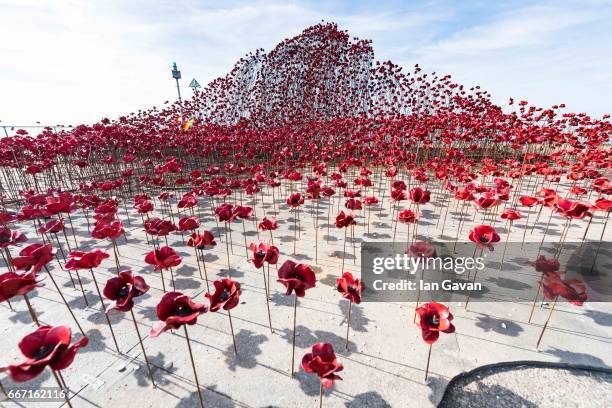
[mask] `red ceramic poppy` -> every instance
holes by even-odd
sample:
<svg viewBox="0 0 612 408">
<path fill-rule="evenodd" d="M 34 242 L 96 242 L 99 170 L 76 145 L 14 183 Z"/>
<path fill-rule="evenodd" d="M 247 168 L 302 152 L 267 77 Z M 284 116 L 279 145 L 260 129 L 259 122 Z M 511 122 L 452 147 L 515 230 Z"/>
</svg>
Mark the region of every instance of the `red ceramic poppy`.
<svg viewBox="0 0 612 408">
<path fill-rule="evenodd" d="M 537 259 L 534 264 L 536 271 L 543 272 L 543 273 L 552 272 L 558 271 L 560 267 L 560 263 L 557 259 L 553 258 L 548 259 L 541 254 Z"/>
<path fill-rule="evenodd" d="M 25 273 L 13 272 L 7 272 L 0 275 L 0 302 L 10 299 L 15 296 L 23 295 L 36 288 L 43 286 L 40 284 L 41 278 L 36 275 L 36 273 L 30 272 Z"/>
<path fill-rule="evenodd" d="M 278 277 L 277 281 L 283 284 L 286 288 L 286 295 L 290 295 L 293 291 L 299 297 L 304 297 L 306 290 L 315 287 L 316 279 L 315 274 L 309 266 L 304 264 L 298 264 L 291 260 L 286 260 L 278 271 Z"/>
<path fill-rule="evenodd" d="M 422 241 L 418 241 L 408 247 L 406 253 L 413 257 L 417 258 L 415 257 L 433 258 L 437 257 L 437 252 L 434 246 L 427 242 Z"/>
<path fill-rule="evenodd" d="M 398 214 L 398 216 L 397 220 L 400 222 L 405 224 L 414 223 L 418 222 L 419 216 L 418 218 L 418 214 L 409 209 L 405 209 Z"/>
<path fill-rule="evenodd" d="M 12 261 L 13 266 L 20 270 L 24 270 L 33 273 L 37 273 L 48 263 L 52 261 L 56 251 L 51 244 L 44 244 L 36 243 L 28 246 L 21 250 L 18 256 L 13 258 Z"/>
<path fill-rule="evenodd" d="M 484 209 L 486 210 L 491 208 L 499 204 L 500 201 L 495 194 L 491 193 L 485 193 L 473 201 L 473 204 L 479 209 Z"/>
<path fill-rule="evenodd" d="M 172 232 L 177 230 L 177 226 L 169 220 L 165 220 L 158 218 L 150 218 L 144 221 L 144 228 L 147 234 L 160 237 L 169 235 L 171 231 Z"/>
<path fill-rule="evenodd" d="M 4 248 L 10 246 L 15 246 L 27 241 L 27 237 L 19 231 L 13 230 L 13 231 L 7 227 L 0 227 L 0 248 Z"/>
<path fill-rule="evenodd" d="M 210 301 L 210 311 L 215 312 L 222 308 L 225 310 L 230 310 L 234 308 L 238 305 L 241 292 L 239 283 L 229 279 L 222 279 L 214 282 L 215 291 L 212 295 L 206 292 L 205 297 Z"/>
<path fill-rule="evenodd" d="M 345 298 L 356 304 L 360 304 L 361 298 L 362 286 L 361 279 L 355 279 L 350 272 L 344 272 L 341 278 L 336 278 L 338 292 Z"/>
<path fill-rule="evenodd" d="M 519 200 L 521 203 L 523 205 L 527 207 L 531 207 L 535 205 L 540 202 L 539 201 L 538 198 L 530 196 L 523 196 L 519 198 Z"/>
<path fill-rule="evenodd" d="M 38 231 L 42 233 L 58 233 L 65 229 L 63 217 L 58 219 L 54 219 L 49 221 L 44 225 L 39 228 Z"/>
<path fill-rule="evenodd" d="M 253 210 L 251 207 L 245 206 L 239 206 L 241 205 L 234 207 L 234 213 L 237 218 L 244 219 L 250 219 L 253 215 Z"/>
<path fill-rule="evenodd" d="M 19 347 L 26 359 L 23 363 L 0 368 L 0 372 L 8 370 L 13 381 L 18 382 L 26 382 L 38 376 L 48 366 L 52 369 L 57 371 L 65 369 L 71 365 L 79 348 L 88 345 L 88 337 L 81 337 L 77 342 L 70 344 L 72 335 L 70 327 L 64 326 L 41 326 L 35 331 L 23 337 L 19 343 Z"/>
<path fill-rule="evenodd" d="M 88 252 L 78 251 L 72 251 L 69 255 L 70 259 L 65 263 L 65 268 L 69 270 L 88 269 L 96 268 L 100 265 L 103 260 L 109 258 L 109 255 L 105 252 L 99 249 L 94 249 Z"/>
<path fill-rule="evenodd" d="M 412 202 L 418 205 L 422 205 L 428 203 L 430 200 L 430 191 L 424 189 L 420 187 L 415 187 L 410 190 L 409 196 Z"/>
<path fill-rule="evenodd" d="M 117 220 L 111 223 L 99 221 L 94 228 L 91 233 L 91 237 L 98 239 L 107 239 L 115 240 L 119 238 L 125 232 L 121 221 Z"/>
<path fill-rule="evenodd" d="M 581 219 L 587 216 L 592 216 L 591 209 L 591 204 L 584 202 L 567 200 L 567 199 L 560 198 L 557 202 L 555 207 L 555 211 L 565 218 L 577 219 Z"/>
<path fill-rule="evenodd" d="M 355 217 L 352 213 L 348 214 L 346 214 L 342 210 L 336 218 L 336 223 L 335 223 L 337 228 L 346 228 L 350 226 L 358 224 L 356 223 Z"/>
<path fill-rule="evenodd" d="M 362 203 L 360 200 L 353 198 L 349 198 L 345 203 L 345 207 L 350 210 L 363 210 Z"/>
<path fill-rule="evenodd" d="M 255 243 L 251 243 L 249 247 L 253 254 L 251 260 L 256 268 L 261 268 L 264 264 L 264 262 L 268 262 L 270 264 L 275 264 L 278 262 L 279 254 L 280 253 L 278 248 L 274 246 L 268 245 L 264 243 L 257 245 Z"/>
<path fill-rule="evenodd" d="M 454 319 L 447 306 L 434 302 L 430 302 L 422 305 L 417 308 L 416 311 L 419 318 L 418 323 L 421 329 L 423 339 L 426 343 L 431 344 L 435 343 L 438 340 L 440 332 L 447 333 L 453 333 L 455 330 L 455 326 L 450 322 Z"/>
<path fill-rule="evenodd" d="M 154 325 L 150 332 L 151 337 L 157 337 L 162 333 L 169 330 L 175 330 L 186 324 L 189 325 L 194 325 L 197 321 L 198 316 L 204 313 L 208 310 L 205 304 L 195 303 L 186 295 L 179 292 L 169 292 L 164 294 L 161 300 L 156 307 L 157 317 L 161 321 Z"/>
<path fill-rule="evenodd" d="M 582 306 L 587 299 L 586 286 L 583 282 L 577 279 L 563 280 L 560 273 L 556 272 L 551 272 L 543 274 L 542 284 L 543 292 L 545 297 L 550 300 L 555 300 L 557 296 L 561 296 L 569 302 L 577 306 Z"/>
<path fill-rule="evenodd" d="M 191 247 L 195 247 L 199 249 L 204 249 L 208 246 L 215 246 L 216 242 L 213 234 L 209 231 L 205 231 L 200 234 L 196 232 L 192 233 L 187 243 L 187 245 Z"/>
<path fill-rule="evenodd" d="M 364 203 L 368 205 L 374 205 L 378 203 L 379 201 L 377 197 L 373 196 L 369 196 L 364 198 Z"/>
<path fill-rule="evenodd" d="M 138 203 L 134 206 L 138 213 L 141 214 L 145 214 L 154 210 L 154 206 L 152 201 L 148 200 L 145 200 Z"/>
<path fill-rule="evenodd" d="M 121 271 L 117 277 L 113 277 L 108 279 L 104 288 L 103 293 L 105 297 L 113 301 L 106 308 L 107 313 L 111 310 L 118 310 L 124 312 L 130 311 L 134 305 L 133 299 L 146 293 L 150 288 L 142 277 L 135 275 L 129 270 Z"/>
<path fill-rule="evenodd" d="M 178 266 L 182 261 L 181 257 L 177 255 L 176 251 L 172 247 L 165 246 L 150 252 L 145 256 L 145 262 L 150 265 L 154 265 L 154 270 L 157 271 L 161 269 L 166 269 Z"/>
<path fill-rule="evenodd" d="M 612 210 L 612 200 L 607 199 L 603 198 L 600 198 L 595 201 L 595 207 L 600 210 L 605 211 L 607 212 Z"/>
<path fill-rule="evenodd" d="M 263 231 L 267 231 L 276 230 L 278 227 L 278 223 L 276 219 L 277 218 L 274 218 L 270 219 L 266 217 L 264 217 L 262 221 L 259 224 L 259 229 Z"/>
<path fill-rule="evenodd" d="M 197 217 L 184 217 L 179 220 L 178 227 L 179 231 L 187 231 L 194 230 L 200 227 L 200 223 Z"/>
<path fill-rule="evenodd" d="M 226 222 L 230 222 L 234 220 L 236 216 L 233 205 L 229 203 L 226 203 L 221 205 L 215 209 L 215 213 L 217 216 L 219 221 Z"/>
<path fill-rule="evenodd" d="M 493 244 L 500 241 L 500 237 L 492 226 L 482 225 L 476 227 L 470 231 L 469 236 L 470 241 L 474 242 L 478 247 L 483 248 L 487 248 L 491 251 L 493 251 Z"/>
<path fill-rule="evenodd" d="M 302 194 L 298 193 L 294 193 L 289 196 L 286 201 L 289 206 L 293 208 L 299 207 L 300 205 L 304 204 L 304 197 Z"/>
<path fill-rule="evenodd" d="M 502 219 L 506 219 L 512 221 L 517 220 L 521 218 L 521 213 L 515 210 L 507 209 L 502 212 L 501 217 Z"/>
<path fill-rule="evenodd" d="M 339 375 L 335 374 L 343 370 L 343 365 L 335 355 L 332 345 L 328 343 L 318 343 L 312 346 L 312 351 L 303 356 L 301 364 L 303 369 L 308 373 L 314 373 L 318 375 L 322 385 L 327 388 L 331 388 L 335 380 L 343 380 Z"/>
</svg>

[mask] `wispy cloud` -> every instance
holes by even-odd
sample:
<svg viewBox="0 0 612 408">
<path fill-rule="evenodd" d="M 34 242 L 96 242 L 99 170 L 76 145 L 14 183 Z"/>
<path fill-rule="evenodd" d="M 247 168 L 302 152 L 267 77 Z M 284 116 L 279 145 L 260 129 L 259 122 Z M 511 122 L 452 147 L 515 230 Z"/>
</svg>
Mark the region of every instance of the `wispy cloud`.
<svg viewBox="0 0 612 408">
<path fill-rule="evenodd" d="M 449 73 L 466 84 L 481 84 L 502 101 L 513 96 L 544 104 L 566 102 L 570 107 L 599 114 L 609 110 L 608 96 L 612 91 L 612 46 L 606 40 L 612 31 L 608 26 L 612 13 L 608 3 L 593 0 L 575 4 L 564 2 L 453 2 L 449 1 L 391 2 L 384 5 L 379 2 L 259 1 L 204 2 L 193 0 L 178 0 L 173 2 L 101 0 L 75 1 L 62 0 L 46 1 L 0 0 L 3 20 L 0 26 L 0 90 L 0 121 L 27 125 L 37 120 L 48 124 L 90 122 L 105 116 L 116 116 L 152 106 L 177 96 L 169 71 L 172 61 L 176 60 L 183 73 L 183 87 L 194 76 L 203 84 L 226 73 L 237 59 L 256 48 L 270 49 L 282 39 L 298 34 L 304 28 L 322 20 L 336 21 L 353 35 L 373 39 L 377 57 L 410 66 L 418 62 L 427 70 Z"/>
</svg>

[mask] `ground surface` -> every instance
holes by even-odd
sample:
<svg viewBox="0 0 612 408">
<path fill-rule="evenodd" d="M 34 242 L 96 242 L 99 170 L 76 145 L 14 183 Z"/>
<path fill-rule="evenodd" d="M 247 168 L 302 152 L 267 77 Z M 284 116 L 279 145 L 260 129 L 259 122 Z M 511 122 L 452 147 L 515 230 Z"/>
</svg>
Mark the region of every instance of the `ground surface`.
<svg viewBox="0 0 612 408">
<path fill-rule="evenodd" d="M 582 307 L 558 304 L 539 349 L 534 346 L 549 311 L 548 306 L 537 306 L 531 325 L 527 322 L 537 275 L 520 275 L 512 272 L 512 265 L 521 262 L 520 256 L 507 259 L 502 282 L 523 289 L 519 298 L 500 300 L 491 295 L 471 303 L 467 312 L 463 301 L 450 302 L 457 332 L 441 336 L 433 348 L 428 381 L 423 381 L 428 349 L 413 321 L 414 303 L 363 303 L 352 308 L 349 351 L 343 350 L 348 303 L 335 291 L 335 279 L 340 273 L 344 243 L 344 231 L 327 227 L 328 205 L 326 198 L 319 203 L 319 229 L 316 233 L 309 201 L 302 207 L 296 252 L 293 256 L 295 215 L 285 204 L 271 206 L 272 192 L 265 190 L 263 208 L 260 195 L 255 206 L 258 219 L 278 213 L 280 229 L 274 232 L 274 243 L 281 248 L 281 261 L 292 259 L 312 265 L 317 274 L 318 284 L 301 299 L 297 310 L 296 377 L 290 378 L 293 302 L 272 276 L 270 305 L 274 333 L 268 327 L 262 272 L 246 260 L 242 224 L 233 223 L 230 256 L 232 276 L 242 284 L 241 304 L 231 312 L 239 355 L 234 354 L 227 312 L 203 314 L 189 332 L 200 382 L 207 407 L 312 407 L 320 403 L 318 379 L 300 369 L 299 361 L 315 342 L 331 342 L 344 365 L 343 379 L 324 394 L 324 407 L 435 406 L 439 402 L 449 381 L 456 375 L 486 364 L 509 361 L 532 360 L 612 367 L 612 306 L 607 303 L 587 303 Z M 163 294 L 160 275 L 142 261 L 151 248 L 143 232 L 141 219 L 130 209 L 130 224 L 123 209 L 119 214 L 127 228 L 127 239 L 119 242 L 121 269 L 129 268 L 146 278 L 152 289 L 136 301 L 135 313 L 154 372 L 158 388 L 151 388 L 130 314 L 112 313 L 111 318 L 121 355 L 114 348 L 89 272 L 80 273 L 90 307 L 86 307 L 78 285 L 74 289 L 67 274 L 54 263 L 51 269 L 91 342 L 64 373 L 74 407 L 187 407 L 199 405 L 184 332 L 166 333 L 157 338 L 149 338 L 148 331 L 157 320 L 154 308 Z M 13 312 L 3 303 L 0 307 L 0 365 L 22 360 L 16 345 L 21 338 L 34 329 L 23 299 L 12 300 Z M 345 269 L 360 275 L 359 246 L 362 240 L 392 240 L 392 212 L 387 204 L 375 207 L 370 216 L 370 235 L 361 216 L 355 232 L 355 260 L 349 233 Z M 423 207 L 418 233 L 421 238 L 455 240 L 462 211 L 452 203 L 445 222 L 439 221 L 447 204 L 434 195 L 431 203 Z M 183 244 L 181 235 L 171 235 L 167 241 L 183 256 L 183 263 L 174 271 L 176 289 L 202 301 L 207 283 L 200 278 L 193 249 Z M 550 374 L 536 373 L 525 395 L 517 391 L 526 375 L 510 373 L 488 376 L 484 387 L 505 387 L 529 400 L 554 383 L 552 398 L 565 387 L 559 383 L 573 377 L 556 371 L 557 381 L 543 382 Z M 216 226 L 208 199 L 202 199 L 198 214 L 207 228 L 216 232 L 218 245 L 204 254 L 210 280 L 227 276 L 226 241 L 223 226 Z M 48 277 L 45 286 L 30 297 L 42 323 L 53 325 L 66 324 L 77 330 Z M 104 248 L 112 255 L 95 272 L 100 283 L 117 274 L 110 243 L 91 239 L 84 217 L 76 216 L 74 220 L 79 249 Z M 537 211 L 533 209 L 526 235 L 523 219 L 513 225 L 509 240 L 519 242 L 526 236 L 525 258 L 535 258 L 549 212 L 536 224 Z M 586 220 L 570 224 L 567 241 L 580 241 L 585 231 Z M 553 216 L 546 240 L 558 240 L 566 223 Z M 462 236 L 483 218 L 471 209 L 465 211 Z M 600 215 L 592 221 L 587 238 L 598 242 L 604 221 Z M 27 386 L 55 386 L 53 378 L 47 371 Z M 244 224 L 247 242 L 258 240 L 254 221 Z M 592 387 L 610 399 L 611 388 L 592 379 Z M 406 232 L 401 224 L 397 231 L 397 242 L 407 242 Z M 332 218 L 338 213 L 338 199 L 330 201 Z M 31 242 L 36 241 L 30 225 L 22 224 Z M 6 388 L 16 387 L 4 374 L 0 378 Z M 505 238 L 507 226 L 498 221 L 496 227 Z M 55 406 L 51 404 L 26 403 L 21 406 Z M 573 399 L 578 405 L 591 406 L 586 400 Z M 14 402 L 2 402 L 4 407 L 20 406 Z M 171 287 L 170 277 L 165 273 L 166 287 Z"/>
<path fill-rule="evenodd" d="M 608 407 L 612 405 L 612 395 L 610 391 L 612 384 L 612 373 L 599 372 L 579 369 L 543 368 L 525 366 L 513 368 L 496 368 L 484 369 L 472 375 L 463 378 L 449 386 L 439 408 L 490 407 L 524 407 L 528 408 L 543 407 Z"/>
</svg>

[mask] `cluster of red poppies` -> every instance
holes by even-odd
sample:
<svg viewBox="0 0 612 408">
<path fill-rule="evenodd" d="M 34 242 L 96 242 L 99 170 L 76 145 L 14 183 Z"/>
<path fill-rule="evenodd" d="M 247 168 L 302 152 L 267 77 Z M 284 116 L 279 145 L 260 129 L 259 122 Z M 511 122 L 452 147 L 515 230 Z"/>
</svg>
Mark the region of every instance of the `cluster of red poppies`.
<svg viewBox="0 0 612 408">
<path fill-rule="evenodd" d="M 284 255 L 273 243 L 281 205 L 293 211 L 295 256 L 305 207 L 310 202 L 314 228 L 315 260 L 318 264 L 319 203 L 326 199 L 328 238 L 331 213 L 335 215 L 335 226 L 344 233 L 344 253 L 350 236 L 355 251 L 355 227 L 363 223 L 369 236 L 372 212 L 389 206 L 394 244 L 399 223 L 408 226 L 407 247 L 411 254 L 431 254 L 432 249 L 417 232 L 427 205 L 443 235 L 450 207 L 460 212 L 454 245 L 462 235 L 469 210 L 481 221 L 466 234 L 476 249 L 493 251 L 495 245 L 504 242 L 502 265 L 513 224 L 525 218 L 523 237 L 548 213 L 543 243 L 554 216 L 563 223 L 562 241 L 571 223 L 587 219 L 584 240 L 594 219 L 602 221 L 601 243 L 612 207 L 611 159 L 609 141 L 612 126 L 608 114 L 599 120 L 585 114 L 567 113 L 563 104 L 544 109 L 511 100 L 506 111 L 492 102 L 488 93 L 476 86 L 469 89 L 452 82 L 451 77 L 424 73 L 417 64 L 409 74 L 390 62 L 375 62 L 370 41 L 355 40 L 332 24 L 319 24 L 283 42 L 267 55 L 260 50 L 241 60 L 227 76 L 212 82 L 190 100 L 58 132 L 50 127 L 35 137 L 22 130 L 0 140 L 0 173 L 7 183 L 0 192 L 0 247 L 8 272 L 0 274 L 0 302 L 23 295 L 34 323 L 39 323 L 27 294 L 41 285 L 41 271 L 45 271 L 80 330 L 84 334 L 48 264 L 61 255 L 72 284 L 75 273 L 84 301 L 88 302 L 79 273 L 89 269 L 104 311 L 131 312 L 139 339 L 138 325 L 132 311 L 135 299 L 150 290 L 144 279 L 121 266 L 120 248 L 128 239 L 124 222 L 132 226 L 130 215 L 139 217 L 148 244 L 153 247 L 143 260 L 160 275 L 164 294 L 156 307 L 159 321 L 149 333 L 153 336 L 183 327 L 189 346 L 188 330 L 202 313 L 226 310 L 233 335 L 231 312 L 238 305 L 242 287 L 231 276 L 230 249 L 232 223 L 242 222 L 245 254 L 255 268 L 262 270 L 269 325 L 273 329 L 270 307 L 270 265 L 277 265 Z M 28 381 L 48 367 L 56 374 L 70 365 L 78 348 L 88 344 L 85 336 L 71 344 L 71 330 L 65 326 L 41 326 L 18 345 L 27 359 L 24 363 L 6 367 L 15 381 Z M 534 266 L 542 274 L 537 291 L 555 302 L 560 297 L 580 306 L 587 298 L 585 283 L 565 278 L 557 260 L 539 257 Z M 192 247 L 200 275 L 208 290 L 201 303 L 175 290 L 174 269 L 184 261 L 167 239 L 174 233 L 180 234 L 184 245 Z M 295 352 L 295 324 L 298 301 L 317 283 L 312 267 L 286 259 L 278 269 L 277 279 L 294 298 L 294 333 L 292 371 Z M 414 309 L 424 341 L 431 346 L 442 334 L 455 331 L 448 307 L 434 302 L 417 304 Z M 318 343 L 302 360 L 303 370 L 319 375 L 322 387 L 330 387 L 343 368 L 330 344 Z M 100 250 L 80 251 L 73 217 L 83 217 L 91 238 L 111 241 L 117 273 L 100 288 L 94 270 L 110 255 Z M 207 211 L 224 227 L 228 277 L 213 281 L 210 288 L 204 253 L 223 238 L 206 229 L 203 213 Z M 362 282 L 344 269 L 344 255 L 336 288 L 349 302 L 346 344 L 348 350 L 351 306 L 361 302 Z M 31 223 L 42 242 L 27 245 L 14 257 L 9 248 L 26 243 L 27 237 L 12 225 Z M 246 228 L 252 221 L 256 233 L 269 234 L 269 241 L 247 243 Z M 507 237 L 503 240 L 495 224 L 506 221 Z M 170 273 L 173 291 L 167 291 L 165 274 Z M 108 327 L 119 352 L 113 328 L 107 316 Z"/>
</svg>

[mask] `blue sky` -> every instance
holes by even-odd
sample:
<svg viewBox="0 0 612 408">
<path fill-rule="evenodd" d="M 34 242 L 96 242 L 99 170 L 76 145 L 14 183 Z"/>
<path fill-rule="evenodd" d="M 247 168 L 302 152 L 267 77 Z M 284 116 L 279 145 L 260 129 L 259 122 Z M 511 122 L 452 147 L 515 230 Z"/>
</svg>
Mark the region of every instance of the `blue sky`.
<svg viewBox="0 0 612 408">
<path fill-rule="evenodd" d="M 491 92 L 498 103 L 504 104 L 510 96 L 544 106 L 565 102 L 569 109 L 598 116 L 611 111 L 612 73 L 612 2 L 596 0 L 574 1 L 284 1 L 152 1 L 86 0 L 82 1 L 0 0 L 0 124 L 28 125 L 40 121 L 44 124 L 68 124 L 89 123 L 105 116 L 115 117 L 177 97 L 170 71 L 172 61 L 176 61 L 183 74 L 183 94 L 189 94 L 187 83 L 194 77 L 203 84 L 229 71 L 235 61 L 248 52 L 260 47 L 269 50 L 283 39 L 298 34 L 305 28 L 322 20 L 334 21 L 355 36 L 372 39 L 376 57 L 382 60 L 389 59 L 409 69 L 418 62 L 424 70 L 452 75 L 455 80 L 466 85 L 480 85 Z"/>
</svg>

